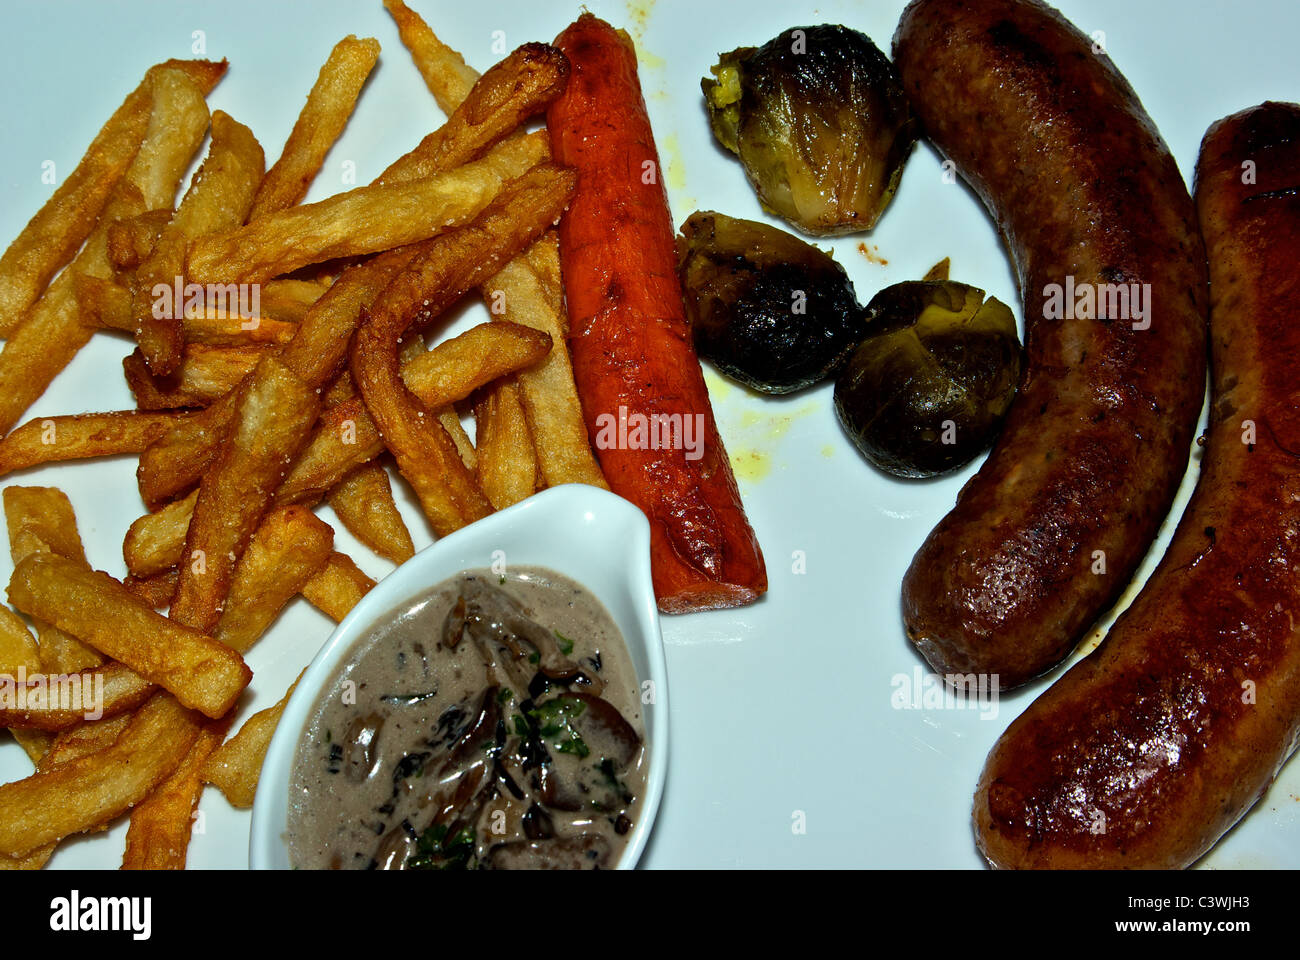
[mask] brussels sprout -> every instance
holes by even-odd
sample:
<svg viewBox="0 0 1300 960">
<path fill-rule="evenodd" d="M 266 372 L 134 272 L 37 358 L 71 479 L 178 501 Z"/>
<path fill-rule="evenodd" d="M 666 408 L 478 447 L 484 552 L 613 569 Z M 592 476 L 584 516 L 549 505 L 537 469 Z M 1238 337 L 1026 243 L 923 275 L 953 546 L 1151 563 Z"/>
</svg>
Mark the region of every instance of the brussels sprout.
<svg viewBox="0 0 1300 960">
<path fill-rule="evenodd" d="M 918 127 L 892 64 L 867 36 L 842 26 L 823 25 L 788 30 L 759 48 L 740 48 L 724 55 L 702 84 L 714 134 L 723 146 L 737 154 L 764 207 L 811 235 L 830 235 L 871 229 L 896 190 L 903 167 L 917 139 Z"/>
<path fill-rule="evenodd" d="M 683 226 L 679 247 L 679 270 L 697 352 L 715 363 L 724 374 L 762 393 L 787 394 L 828 377 L 839 367 L 865 334 L 862 312 L 845 270 L 824 251 L 767 224 L 731 218 L 717 213 L 696 212 Z"/>
<path fill-rule="evenodd" d="M 883 471 L 901 477 L 929 477 L 955 469 L 969 462 L 992 442 L 1014 396 L 1020 369 L 1020 349 L 1014 316 L 1006 305 L 969 285 L 945 281 L 903 282 L 880 291 L 868 305 L 867 315 L 873 334 L 860 344 L 837 379 L 833 400 L 841 423 L 864 456 Z"/>
</svg>

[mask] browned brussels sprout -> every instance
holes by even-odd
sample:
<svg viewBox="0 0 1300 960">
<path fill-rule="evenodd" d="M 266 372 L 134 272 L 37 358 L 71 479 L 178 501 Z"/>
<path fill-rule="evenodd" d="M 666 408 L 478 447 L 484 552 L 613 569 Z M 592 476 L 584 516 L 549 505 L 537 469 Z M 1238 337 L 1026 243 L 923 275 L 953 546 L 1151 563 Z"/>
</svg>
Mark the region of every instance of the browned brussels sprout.
<svg viewBox="0 0 1300 960">
<path fill-rule="evenodd" d="M 915 478 L 938 475 L 968 463 L 992 442 L 1015 394 L 1020 368 L 1020 349 L 1014 317 L 1007 306 L 974 287 L 950 281 L 903 282 L 880 291 L 866 308 L 872 334 L 856 349 L 836 381 L 834 405 L 842 425 L 865 457 L 880 469 L 895 476 Z"/>
<path fill-rule="evenodd" d="M 740 48 L 724 55 L 702 84 L 714 134 L 723 146 L 737 154 L 764 207 L 811 235 L 831 235 L 871 229 L 895 192 L 905 162 L 917 139 L 918 127 L 892 64 L 867 36 L 842 26 L 823 25 L 787 30 L 760 48 Z"/>
<path fill-rule="evenodd" d="M 827 254 L 802 240 L 766 224 L 732 218 L 718 213 L 696 212 L 683 226 L 679 246 L 679 270 L 697 352 L 715 363 L 724 374 L 759 391 L 771 394 L 786 394 L 827 378 L 838 368 L 865 334 L 862 313 L 846 271 Z"/>
</svg>

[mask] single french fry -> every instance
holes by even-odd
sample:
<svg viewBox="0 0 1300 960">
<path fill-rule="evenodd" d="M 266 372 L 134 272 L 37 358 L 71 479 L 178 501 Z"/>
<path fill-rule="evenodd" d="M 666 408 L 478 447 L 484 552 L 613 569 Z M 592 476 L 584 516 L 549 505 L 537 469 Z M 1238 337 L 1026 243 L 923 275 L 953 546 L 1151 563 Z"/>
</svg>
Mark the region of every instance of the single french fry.
<svg viewBox="0 0 1300 960">
<path fill-rule="evenodd" d="M 42 464 L 124 454 L 138 454 L 186 415 L 175 412 L 118 411 L 50 417 L 28 421 L 0 441 L 0 475 Z"/>
<path fill-rule="evenodd" d="M 80 272 L 109 280 L 113 274 L 107 258 L 106 224 L 117 218 L 172 203 L 176 187 L 204 136 L 209 120 L 203 89 L 182 69 L 166 69 L 151 74 L 153 108 L 145 138 L 125 175 L 114 188 L 99 223 L 74 261 L 57 277 L 8 338 L 0 352 L 0 433 L 6 433 L 91 337 L 94 328 L 81 323 L 73 280 Z"/>
<path fill-rule="evenodd" d="M 235 808 L 250 808 L 253 804 L 263 761 L 283 711 L 301 678 L 301 673 L 280 701 L 274 705 L 252 715 L 234 735 L 209 755 L 201 771 L 202 780 L 217 787 Z"/>
<path fill-rule="evenodd" d="M 220 746 L 230 725 L 230 717 L 204 723 L 186 756 L 166 779 L 142 802 L 132 809 L 121 869 L 185 869 L 188 845 L 194 828 L 193 817 L 203 785 L 202 770 L 212 752 Z"/>
<path fill-rule="evenodd" d="M 92 645 L 104 655 L 121 662 L 147 680 L 171 692 L 182 703 L 212 717 L 220 717 L 229 710 L 251 678 L 251 672 L 237 653 L 206 635 L 181 623 L 161 616 L 111 577 L 55 554 L 35 553 L 18 564 L 9 583 L 9 599 L 15 608 L 50 623 Z"/>
<path fill-rule="evenodd" d="M 543 163 L 507 187 L 472 225 L 443 237 L 385 289 L 367 320 L 359 326 L 351 353 L 351 375 L 389 450 L 393 452 L 400 471 L 411 483 L 437 535 L 442 536 L 490 512 L 491 507 L 443 427 L 402 382 L 396 346 L 406 328 L 437 316 L 468 290 L 478 286 L 544 232 L 564 212 L 577 181 L 570 171 Z"/>
<path fill-rule="evenodd" d="M 142 353 L 139 349 L 123 359 L 124 375 L 140 410 L 152 411 L 205 406 L 231 393 L 250 373 L 269 348 L 261 344 L 237 346 L 214 346 L 203 344 L 186 344 L 174 376 L 158 377 L 151 374 Z"/>
<path fill-rule="evenodd" d="M 372 461 L 354 470 L 328 493 L 327 501 L 346 529 L 361 542 L 381 556 L 395 563 L 401 563 L 414 555 L 414 545 L 409 531 L 396 506 L 388 473 L 384 466 L 376 461 Z"/>
<path fill-rule="evenodd" d="M 40 730 L 55 732 L 70 729 L 89 719 L 113 716 L 135 709 L 154 692 L 155 686 L 121 663 L 109 662 L 102 667 L 70 675 L 23 674 L 21 681 L 0 679 L 6 685 L 11 687 L 6 701 L 14 706 L 0 706 L 0 727 Z"/>
<path fill-rule="evenodd" d="M 75 169 L 67 176 L 0 258 L 0 336 L 9 336 L 61 266 L 69 261 L 93 229 L 114 188 L 134 159 L 148 127 L 152 97 L 147 78 L 121 105 L 102 128 Z"/>
<path fill-rule="evenodd" d="M 501 510 L 536 493 L 538 477 L 537 461 L 518 385 L 514 379 L 508 378 L 486 387 L 475 405 L 476 439 L 476 478 L 495 509 Z"/>
<path fill-rule="evenodd" d="M 264 151 L 250 130 L 219 109 L 211 117 L 211 139 L 208 154 L 174 216 L 162 232 L 148 258 L 140 264 L 133 282 L 133 316 L 137 344 L 150 372 L 161 377 L 170 374 L 181 364 L 183 304 L 174 303 L 173 289 L 183 288 L 183 269 L 187 243 L 194 238 L 242 225 L 262 178 L 265 167 Z"/>
<path fill-rule="evenodd" d="M 301 592 L 308 601 L 336 622 L 340 622 L 362 597 L 375 585 L 375 581 L 358 568 L 353 560 L 345 554 L 334 551 L 323 568 L 307 581 Z"/>
<path fill-rule="evenodd" d="M 117 274 L 132 272 L 150 256 L 161 234 L 171 219 L 174 211 L 170 206 L 146 211 L 134 216 L 117 219 L 109 224 L 107 230 L 107 254 L 110 265 Z M 128 304 L 127 313 L 131 312 Z"/>
<path fill-rule="evenodd" d="M 294 505 L 270 512 L 253 535 L 236 568 L 231 587 L 214 634 L 215 638 L 240 653 L 246 652 L 264 633 L 284 606 L 328 561 L 333 545 L 333 529 L 305 507 Z"/>
<path fill-rule="evenodd" d="M 233 576 L 233 570 L 295 456 L 306 441 L 319 413 L 319 395 L 273 356 L 264 356 L 253 374 L 241 388 L 236 424 L 211 471 L 203 479 L 187 534 L 185 556 L 170 614 L 172 618 L 206 633 L 215 628 Z"/>
<path fill-rule="evenodd" d="M 505 184 L 534 166 L 547 148 L 534 134 L 500 144 L 481 159 L 424 179 L 360 187 L 313 204 L 289 208 L 254 221 L 239 229 L 195 240 L 188 251 L 187 276 L 195 283 L 255 283 L 325 260 L 384 251 L 439 235 L 471 220 L 499 195 Z"/>
<path fill-rule="evenodd" d="M 264 343 L 281 344 L 288 342 L 296 332 L 297 323 L 306 307 L 301 305 L 296 293 L 287 296 L 279 295 L 273 281 L 262 286 L 259 299 L 260 315 L 242 316 L 240 310 L 213 305 L 186 305 L 182 320 L 183 338 L 186 342 L 219 346 L 245 346 Z M 115 282 L 82 274 L 75 277 L 74 288 L 82 323 L 99 329 L 116 330 L 134 335 L 136 327 L 133 315 L 131 292 L 127 287 Z M 319 289 L 313 284 L 303 284 L 313 289 Z"/>
<path fill-rule="evenodd" d="M 414 149 L 393 162 L 379 178 L 380 182 L 389 183 L 428 177 L 472 160 L 519 127 L 527 119 L 542 112 L 564 89 L 568 79 L 569 61 L 558 49 L 545 44 L 528 42 L 485 73 L 474 85 L 464 102 L 457 106 L 444 125 L 430 134 Z"/>
<path fill-rule="evenodd" d="M 64 837 L 103 826 L 143 799 L 178 766 L 196 739 L 199 730 L 186 709 L 166 693 L 158 692 L 138 710 L 115 741 L 104 749 L 54 765 L 25 779 L 0 786 L 0 852 L 11 857 L 23 857 Z"/>
<path fill-rule="evenodd" d="M 9 486 L 3 490 L 3 501 L 13 562 L 17 564 L 32 554 L 53 552 L 86 566 L 86 559 L 71 503 L 61 489 L 47 487 Z M 37 632 L 38 649 L 42 671 L 51 674 L 68 674 L 99 666 L 105 661 L 98 651 L 46 622 L 38 621 L 34 623 Z"/>
<path fill-rule="evenodd" d="M 298 204 L 306 194 L 332 146 L 344 129 L 367 78 L 378 59 L 380 48 L 376 39 L 348 36 L 337 44 L 324 64 L 278 160 L 269 171 L 258 192 L 247 218 L 252 221 Z"/>
<path fill-rule="evenodd" d="M 183 558 L 185 542 L 198 494 L 197 489 L 184 499 L 168 504 L 159 510 L 141 517 L 131 524 L 123 543 L 124 560 L 131 575 L 138 578 L 150 578 L 178 566 Z"/>
<path fill-rule="evenodd" d="M 473 449 L 466 436 L 461 444 L 453 430 L 465 437 L 458 418 L 450 406 L 470 396 L 475 389 L 538 362 L 552 347 L 547 335 L 518 325 L 483 323 L 409 360 L 401 369 L 402 382 L 435 414 L 456 443 L 464 463 L 466 447 L 472 459 Z M 315 502 L 350 472 L 380 454 L 384 446 L 379 431 L 360 396 L 339 403 L 325 411 L 311 439 L 276 496 L 279 503 Z"/>
<path fill-rule="evenodd" d="M 459 53 L 442 43 L 421 17 L 409 9 L 402 0 L 384 0 L 384 5 L 397 24 L 402 43 L 406 46 L 426 85 L 445 114 L 451 114 L 464 100 L 479 77 L 478 71 L 467 65 Z"/>
<path fill-rule="evenodd" d="M 20 668 L 29 675 L 42 673 L 42 667 L 36 640 L 22 619 L 6 606 L 0 604 L 0 677 L 16 677 Z"/>
</svg>

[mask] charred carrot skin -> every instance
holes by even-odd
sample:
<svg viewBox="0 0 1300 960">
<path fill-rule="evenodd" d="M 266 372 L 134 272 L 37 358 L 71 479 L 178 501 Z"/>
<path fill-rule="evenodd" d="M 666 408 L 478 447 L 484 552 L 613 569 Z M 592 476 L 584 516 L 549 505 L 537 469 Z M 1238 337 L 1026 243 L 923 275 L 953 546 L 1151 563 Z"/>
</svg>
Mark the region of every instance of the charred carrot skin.
<svg viewBox="0 0 1300 960">
<path fill-rule="evenodd" d="M 732 470 L 717 429 L 684 311 L 676 267 L 673 226 L 661 178 L 659 160 L 639 84 L 634 47 L 626 36 L 592 14 L 584 14 L 555 40 L 572 64 L 568 87 L 549 109 L 548 124 L 555 161 L 579 171 L 578 191 L 559 228 L 563 277 L 571 321 L 569 341 L 578 391 L 599 461 L 612 490 L 640 507 L 650 520 L 653 578 L 660 609 L 672 613 L 736 606 L 754 601 L 767 590 L 767 578 L 761 550 L 743 508 Z M 674 448 L 647 449 L 654 436 L 637 435 L 639 424 L 683 424 Z"/>
</svg>

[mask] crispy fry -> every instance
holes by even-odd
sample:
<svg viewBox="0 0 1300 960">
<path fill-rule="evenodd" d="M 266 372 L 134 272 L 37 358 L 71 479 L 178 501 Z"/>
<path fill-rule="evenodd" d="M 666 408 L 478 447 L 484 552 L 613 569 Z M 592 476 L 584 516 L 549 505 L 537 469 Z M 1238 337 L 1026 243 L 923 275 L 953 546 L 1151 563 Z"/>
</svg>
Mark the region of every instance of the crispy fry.
<svg viewBox="0 0 1300 960">
<path fill-rule="evenodd" d="M 163 618 L 110 576 L 55 554 L 37 553 L 18 563 L 9 585 L 9 601 L 19 610 L 46 621 L 92 645 L 103 654 L 121 662 L 146 679 L 174 694 L 184 704 L 212 717 L 222 716 L 234 703 L 251 678 L 251 672 L 238 654 L 202 633 L 176 621 Z"/>
<path fill-rule="evenodd" d="M 25 779 L 0 786 L 0 853 L 21 858 L 63 837 L 101 827 L 144 798 L 177 767 L 197 737 L 198 725 L 189 720 L 188 711 L 169 695 L 160 691 L 136 712 L 116 741 L 106 748 L 50 767 Z"/>
<path fill-rule="evenodd" d="M 261 315 L 241 316 L 241 310 L 211 305 L 186 305 L 185 314 L 181 321 L 184 341 L 217 346 L 244 346 L 263 343 L 284 344 L 293 337 L 304 308 L 295 296 L 280 296 L 274 292 L 275 281 L 262 286 L 260 300 Z M 130 290 L 118 283 L 82 274 L 76 277 L 74 283 L 76 299 L 83 325 L 135 334 L 135 329 Z"/>
<path fill-rule="evenodd" d="M 58 488 L 10 486 L 3 490 L 3 500 L 13 561 L 16 565 L 28 556 L 39 552 L 54 552 L 84 565 L 86 561 L 73 510 L 67 496 Z M 101 665 L 104 659 L 96 650 L 50 624 L 38 621 L 36 627 L 41 667 L 47 674 L 74 673 Z"/>
<path fill-rule="evenodd" d="M 301 673 L 280 701 L 248 718 L 237 733 L 210 754 L 201 771 L 202 780 L 217 787 L 235 808 L 250 808 L 253 803 L 263 761 L 284 708 L 301 678 Z"/>
<path fill-rule="evenodd" d="M 252 377 L 241 387 L 238 421 L 211 471 L 203 479 L 187 536 L 185 556 L 170 616 L 205 633 L 215 628 L 237 563 L 293 459 L 307 439 L 319 411 L 319 396 L 273 356 L 264 356 Z"/>
<path fill-rule="evenodd" d="M 193 831 L 194 814 L 203 785 L 201 772 L 212 752 L 220 746 L 230 725 L 230 718 L 204 722 L 188 753 L 167 779 L 132 810 L 121 869 L 185 869 L 188 845 Z"/>
<path fill-rule="evenodd" d="M 459 418 L 446 408 L 470 396 L 474 390 L 502 376 L 508 375 L 539 361 L 552 348 L 548 336 L 518 325 L 484 323 L 417 356 L 402 368 L 403 383 L 448 427 L 452 419 L 459 431 Z M 383 451 L 383 441 L 362 400 L 358 397 L 342 402 L 325 411 L 308 444 L 277 495 L 277 503 L 315 502 L 346 475 Z M 466 437 L 464 443 L 473 450 Z"/>
<path fill-rule="evenodd" d="M 442 536 L 490 512 L 490 506 L 445 430 L 401 381 L 396 345 L 407 327 L 437 316 L 467 290 L 479 285 L 547 229 L 563 211 L 577 182 L 569 171 L 544 163 L 509 185 L 472 225 L 446 236 L 384 290 L 369 319 L 358 327 L 351 356 L 352 377 L 400 470 L 414 488 L 437 535 Z"/>
<path fill-rule="evenodd" d="M 336 622 L 340 622 L 362 597 L 375 585 L 375 581 L 358 568 L 353 560 L 345 554 L 335 551 L 330 556 L 325 566 L 304 585 L 301 592 L 308 601 Z"/>
<path fill-rule="evenodd" d="M 73 262 L 59 275 L 26 315 L 0 351 L 0 433 L 6 433 L 91 337 L 94 328 L 81 324 L 73 278 L 81 272 L 108 280 L 112 273 L 107 257 L 106 224 L 119 216 L 136 214 L 151 208 L 171 204 L 178 183 L 203 138 L 209 119 L 203 91 L 182 69 L 168 69 L 152 74 L 153 107 L 145 139 L 122 180 L 116 185 L 100 221 Z"/>
<path fill-rule="evenodd" d="M 175 592 L 178 576 L 177 570 L 173 568 L 146 578 L 129 576 L 123 580 L 123 585 L 138 598 L 156 610 L 160 610 L 169 607 Z"/>
<path fill-rule="evenodd" d="M 303 506 L 289 506 L 269 513 L 255 532 L 239 561 L 214 637 L 243 654 L 260 638 L 284 606 L 326 563 L 332 551 L 334 530 Z"/>
<path fill-rule="evenodd" d="M 202 344 L 186 344 L 181 361 L 173 377 L 160 378 L 151 374 L 139 349 L 123 359 L 123 370 L 129 387 L 141 410 L 168 410 L 176 408 L 205 406 L 227 395 L 239 385 L 268 351 L 267 347 L 259 344 L 240 346 L 213 346 Z"/>
<path fill-rule="evenodd" d="M 186 274 L 196 283 L 258 282 L 328 259 L 378 252 L 433 237 L 473 219 L 499 194 L 505 184 L 537 163 L 547 148 L 535 135 L 504 142 L 478 160 L 422 180 L 360 187 L 319 202 L 283 210 L 253 222 L 240 229 L 197 239 L 190 247 Z"/>
<path fill-rule="evenodd" d="M 283 278 L 269 281 L 261 286 L 260 297 L 260 308 L 263 317 L 293 324 L 301 323 L 311 308 L 330 288 L 331 284 L 309 280 Z"/>
<path fill-rule="evenodd" d="M 133 285 L 133 316 L 137 343 L 150 372 L 161 377 L 172 373 L 181 362 L 183 304 L 174 303 L 173 289 L 181 286 L 186 246 L 191 239 L 242 225 L 263 176 L 265 165 L 264 151 L 250 130 L 219 109 L 212 114 L 209 153 L 173 217 L 161 234 L 150 256 L 138 267 Z"/>
<path fill-rule="evenodd" d="M 556 48 L 540 43 L 527 43 L 486 72 L 474 85 L 464 102 L 457 107 L 443 126 L 429 135 L 414 149 L 391 164 L 379 178 L 380 182 L 389 183 L 428 177 L 472 160 L 520 126 L 526 119 L 539 113 L 562 92 L 568 78 L 568 60 Z M 550 158 L 542 155 L 537 162 Z"/>
<path fill-rule="evenodd" d="M 152 98 L 147 78 L 121 105 L 102 128 L 73 172 L 65 179 L 0 258 L 0 336 L 9 336 L 58 270 L 70 260 L 94 227 L 114 188 L 136 156 L 148 126 Z"/>
<path fill-rule="evenodd" d="M 57 679 L 46 674 L 29 675 L 24 672 L 22 681 L 0 681 L 13 687 L 8 691 L 8 705 L 0 706 L 0 727 L 41 730 L 56 732 L 70 729 L 89 719 L 112 716 L 135 709 L 157 688 L 120 662 L 111 662 L 96 670 L 61 676 Z"/>
<path fill-rule="evenodd" d="M 549 233 L 483 286 L 483 293 L 494 319 L 522 324 L 549 334 L 555 346 L 544 360 L 520 372 L 517 377 L 542 479 L 547 487 L 567 483 L 584 483 L 608 489 L 605 478 L 592 452 L 567 348 L 567 318 L 564 308 L 556 234 Z"/>
<path fill-rule="evenodd" d="M 533 494 L 537 490 L 538 472 L 532 437 L 527 424 L 518 384 L 513 378 L 507 378 L 485 388 L 475 405 L 476 433 L 476 478 L 495 509 L 503 509 Z"/>
<path fill-rule="evenodd" d="M 119 274 L 135 270 L 152 253 L 160 235 L 172 218 L 173 210 L 170 206 L 146 211 L 134 216 L 121 218 L 110 223 L 107 229 L 107 254 L 110 265 Z"/>
<path fill-rule="evenodd" d="M 479 76 L 478 72 L 467 65 L 461 55 L 441 42 L 420 16 L 409 9 L 402 0 L 384 0 L 384 5 L 397 24 L 401 41 L 409 51 L 428 88 L 444 113 L 449 114 L 466 98 Z"/>
<path fill-rule="evenodd" d="M 121 411 L 50 417 L 28 421 L 0 441 L 0 475 L 42 464 L 124 454 L 138 454 L 170 427 L 187 415 L 182 413 Z"/>
<path fill-rule="evenodd" d="M 178 566 L 183 556 L 186 537 L 198 495 L 197 489 L 182 500 L 168 504 L 159 510 L 141 517 L 131 524 L 123 543 L 123 553 L 128 571 L 136 578 L 149 578 Z"/>
<path fill-rule="evenodd" d="M 168 430 L 142 453 L 137 470 L 137 480 L 142 499 L 151 510 L 156 510 L 176 496 L 192 488 L 214 461 L 220 446 L 231 431 L 238 413 L 237 403 L 242 391 L 236 390 L 194 415 L 185 423 L 181 423 Z"/>
<path fill-rule="evenodd" d="M 39 758 L 33 757 L 39 771 L 49 771 L 59 765 L 104 749 L 112 745 L 126 728 L 134 715 L 123 713 L 113 717 L 84 722 L 69 730 L 55 735 L 39 731 L 14 731 L 15 738 L 25 743 L 30 738 L 42 738 L 48 746 Z M 55 848 L 52 842 L 19 858 L 0 854 L 0 870 L 13 869 L 40 869 L 47 863 Z M 104 829 L 102 824 L 96 829 Z"/>
<path fill-rule="evenodd" d="M 379 462 L 371 461 L 351 473 L 329 492 L 327 499 L 330 506 L 343 524 L 357 539 L 380 555 L 399 564 L 414 555 L 414 546 L 409 531 L 396 507 L 387 470 Z"/>
<path fill-rule="evenodd" d="M 366 80 L 378 59 L 380 48 L 376 39 L 348 36 L 337 44 L 324 64 L 278 160 L 269 171 L 258 192 L 247 219 L 252 221 L 293 206 L 301 201 L 324 162 L 326 155 L 345 127 Z"/>
</svg>

